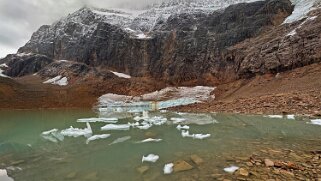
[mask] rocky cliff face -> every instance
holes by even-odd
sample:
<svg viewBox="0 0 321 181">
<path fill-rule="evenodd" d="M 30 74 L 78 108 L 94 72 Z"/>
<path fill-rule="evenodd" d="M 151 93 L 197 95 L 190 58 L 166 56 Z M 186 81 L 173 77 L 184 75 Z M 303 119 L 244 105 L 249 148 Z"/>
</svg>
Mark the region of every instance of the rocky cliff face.
<svg viewBox="0 0 321 181">
<path fill-rule="evenodd" d="M 32 35 L 31 40 L 23 47 L 18 50 L 19 55 L 24 55 L 31 52 L 34 57 L 46 57 L 34 61 L 26 61 L 23 67 L 29 67 L 27 71 L 15 65 L 17 55 L 12 55 L 1 61 L 11 62 L 6 73 L 11 76 L 20 76 L 36 72 L 45 67 L 54 60 L 70 60 L 91 67 L 115 70 L 139 77 L 152 77 L 175 83 L 179 83 L 194 80 L 206 80 L 210 78 L 217 81 L 223 81 L 233 80 L 241 77 L 254 75 L 258 73 L 275 72 L 299 66 L 313 62 L 320 61 L 319 44 L 320 40 L 318 26 L 313 23 L 319 19 L 312 16 L 306 20 L 290 24 L 280 25 L 293 11 L 293 4 L 288 0 L 267 0 L 265 1 L 232 1 L 235 2 L 252 2 L 231 5 L 225 8 L 228 4 L 214 5 L 205 7 L 200 4 L 164 4 L 142 12 L 125 12 L 84 8 L 49 26 L 45 25 Z M 27 56 L 20 56 L 22 60 L 27 60 Z M 301 25 L 312 25 L 307 28 Z M 29 68 L 36 64 L 36 68 Z M 133 17 L 134 13 L 139 14 Z"/>
</svg>

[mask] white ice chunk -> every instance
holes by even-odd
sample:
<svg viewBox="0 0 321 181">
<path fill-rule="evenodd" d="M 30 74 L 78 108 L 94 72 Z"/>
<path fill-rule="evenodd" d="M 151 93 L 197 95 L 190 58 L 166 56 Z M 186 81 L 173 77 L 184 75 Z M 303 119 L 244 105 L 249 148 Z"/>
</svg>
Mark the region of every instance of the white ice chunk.
<svg viewBox="0 0 321 181">
<path fill-rule="evenodd" d="M 136 143 L 141 143 L 154 142 L 159 142 L 163 140 L 161 139 L 157 139 L 150 138 L 143 140 L 139 142 Z"/>
<path fill-rule="evenodd" d="M 132 136 L 127 136 L 119 138 L 118 138 L 108 145 L 111 145 L 124 142 L 132 138 L 130 137 Z"/>
<path fill-rule="evenodd" d="M 81 118 L 83 119 L 78 119 L 77 122 L 88 122 L 93 123 L 97 122 L 112 123 L 116 123 L 118 122 L 118 118 Z"/>
<path fill-rule="evenodd" d="M 163 171 L 164 171 L 164 174 L 171 174 L 173 171 L 174 164 L 172 163 L 167 163 L 169 164 L 165 164 Z"/>
<path fill-rule="evenodd" d="M 113 130 L 124 130 L 122 131 L 128 130 L 130 129 L 130 125 L 126 124 L 118 124 L 120 125 L 112 124 L 108 124 L 104 126 L 100 129 L 104 131 Z"/>
<path fill-rule="evenodd" d="M 126 74 L 112 71 L 109 72 L 111 72 L 118 77 L 128 79 L 132 78 L 131 77 L 131 76 Z"/>
<path fill-rule="evenodd" d="M 196 139 L 203 139 L 208 138 L 212 135 L 210 134 L 195 134 L 193 138 Z"/>
<path fill-rule="evenodd" d="M 13 181 L 13 179 L 7 175 L 7 170 L 3 169 L 0 169 L 0 180 L 3 181 Z"/>
<path fill-rule="evenodd" d="M 145 157 L 144 155 L 142 158 L 142 162 L 151 162 L 155 163 L 159 158 L 159 156 L 154 154 L 149 154 L 149 155 Z"/>
<path fill-rule="evenodd" d="M 188 137 L 195 139 L 203 139 L 208 138 L 212 135 L 210 134 L 190 134 L 189 131 L 183 130 L 182 130 L 181 134 L 183 138 Z"/>
<path fill-rule="evenodd" d="M 317 125 L 321 125 L 321 119 L 313 119 L 315 120 L 311 120 L 311 124 Z"/>
<path fill-rule="evenodd" d="M 190 127 L 186 125 L 183 126 L 179 125 L 176 127 L 178 130 L 186 129 L 190 129 Z"/>
<path fill-rule="evenodd" d="M 73 128 L 72 126 L 69 128 L 61 131 L 61 133 L 63 136 L 74 137 L 78 137 L 82 136 L 87 137 L 87 138 L 92 136 L 92 130 L 90 125 L 87 121 L 86 126 L 87 124 L 87 128 L 81 129 L 77 128 Z"/>
<path fill-rule="evenodd" d="M 275 119 L 273 118 L 278 119 L 282 119 L 284 117 L 281 115 L 268 115 L 263 117 L 266 117 L 270 118 Z"/>
<path fill-rule="evenodd" d="M 103 134 L 101 135 L 96 135 L 92 136 L 87 139 L 86 144 L 89 144 L 90 141 L 92 141 L 100 139 L 105 139 L 111 136 L 109 135 L 111 134 Z"/>
<path fill-rule="evenodd" d="M 51 130 L 42 132 L 41 136 L 45 139 L 50 141 L 56 143 L 58 142 L 59 141 L 57 140 L 62 141 L 64 140 L 64 136 L 57 130 L 59 129 L 53 129 Z"/>
<path fill-rule="evenodd" d="M 137 126 L 137 128 L 144 130 L 146 130 L 152 127 L 152 125 L 148 124 L 146 124 L 142 126 Z"/>
<path fill-rule="evenodd" d="M 140 123 L 138 122 L 134 122 L 136 123 L 128 123 L 129 126 L 134 128 L 140 125 Z"/>
<path fill-rule="evenodd" d="M 287 115 L 287 119 L 295 119 L 295 115 Z"/>
<path fill-rule="evenodd" d="M 233 173 L 239 169 L 240 168 L 236 166 L 232 166 L 230 167 L 224 168 L 224 171 L 228 173 Z"/>
<path fill-rule="evenodd" d="M 183 122 L 187 120 L 184 118 L 172 118 L 169 120 L 173 121 L 173 124 L 178 124 Z"/>
</svg>

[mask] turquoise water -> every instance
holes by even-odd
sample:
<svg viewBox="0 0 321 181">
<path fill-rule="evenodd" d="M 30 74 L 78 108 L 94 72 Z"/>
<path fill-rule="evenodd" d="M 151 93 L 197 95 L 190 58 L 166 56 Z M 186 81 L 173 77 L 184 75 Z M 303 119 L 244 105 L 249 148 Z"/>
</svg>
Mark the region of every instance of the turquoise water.
<svg viewBox="0 0 321 181">
<path fill-rule="evenodd" d="M 167 113 L 153 112 L 150 116 L 162 116 L 169 119 L 183 117 L 190 122 L 190 133 L 212 134 L 210 138 L 202 140 L 183 138 L 171 121 L 161 126 L 154 126 L 148 130 L 132 129 L 125 131 L 103 131 L 99 129 L 107 123 L 90 123 L 94 134 L 112 134 L 109 138 L 93 141 L 86 145 L 86 137 L 65 137 L 64 141 L 55 143 L 43 138 L 40 133 L 54 128 L 62 130 L 72 126 L 76 128 L 85 128 L 86 124 L 75 122 L 80 118 L 87 118 L 100 116 L 91 110 L 50 110 L 18 111 L 0 111 L 0 169 L 7 169 L 8 173 L 15 181 L 89 180 L 180 180 L 184 178 L 195 177 L 201 178 L 216 172 L 222 172 L 223 168 L 229 166 L 228 160 L 232 157 L 238 157 L 247 156 L 254 152 L 264 148 L 279 149 L 310 149 L 321 138 L 321 126 L 307 124 L 307 120 L 300 118 L 295 120 L 281 119 L 272 119 L 259 116 L 229 115 L 225 114 L 185 115 L 168 112 Z M 192 170 L 168 175 L 163 174 L 164 164 L 173 162 L 178 160 L 185 160 L 196 168 Z M 152 153 L 159 155 L 160 159 L 155 163 L 141 163 L 142 155 L 147 155 Z M 199 156 L 206 162 L 199 168 L 191 162 L 190 157 L 193 153 Z M 150 137 L 162 139 L 159 143 L 136 143 Z M 124 142 L 110 145 L 113 140 L 129 135 L 132 138 Z M 119 123 L 125 124 L 133 121 L 133 117 L 119 119 Z M 148 170 L 143 174 L 136 170 L 142 166 L 149 166 Z M 205 123 L 200 125 L 194 123 Z"/>
</svg>

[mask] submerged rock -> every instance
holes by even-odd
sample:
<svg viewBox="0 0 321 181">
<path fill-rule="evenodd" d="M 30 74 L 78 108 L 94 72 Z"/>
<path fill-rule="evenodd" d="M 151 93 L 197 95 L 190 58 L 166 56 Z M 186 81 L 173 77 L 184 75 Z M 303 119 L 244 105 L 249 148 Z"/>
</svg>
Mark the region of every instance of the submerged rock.
<svg viewBox="0 0 321 181">
<path fill-rule="evenodd" d="M 149 166 L 143 166 L 139 167 L 136 169 L 140 174 L 144 174 L 145 173 L 149 170 Z"/>
<path fill-rule="evenodd" d="M 191 155 L 191 159 L 196 165 L 200 165 L 204 163 L 204 160 L 197 155 Z"/>
<path fill-rule="evenodd" d="M 173 168 L 174 172 L 188 171 L 189 170 L 193 169 L 193 166 L 188 163 L 187 162 L 183 160 L 179 160 L 179 161 L 174 162 L 174 166 Z"/>
</svg>

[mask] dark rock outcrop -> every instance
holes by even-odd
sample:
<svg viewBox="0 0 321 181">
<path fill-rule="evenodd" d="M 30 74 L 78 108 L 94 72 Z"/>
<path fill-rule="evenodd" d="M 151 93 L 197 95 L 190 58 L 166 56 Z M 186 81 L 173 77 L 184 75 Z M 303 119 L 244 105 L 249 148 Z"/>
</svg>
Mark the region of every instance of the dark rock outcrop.
<svg viewBox="0 0 321 181">
<path fill-rule="evenodd" d="M 85 8 L 50 26 L 43 26 L 33 34 L 31 40 L 23 47 L 19 49 L 19 53 L 32 53 L 41 54 L 49 57 L 47 62 L 52 59 L 60 60 L 64 59 L 84 63 L 89 66 L 100 67 L 117 70 L 135 76 L 149 76 L 175 83 L 212 77 L 221 81 L 233 80 L 245 74 L 250 67 L 246 63 L 246 59 L 239 56 L 247 53 L 238 50 L 230 51 L 228 48 L 250 38 L 256 37 L 270 27 L 280 25 L 286 17 L 292 13 L 293 7 L 289 0 L 268 0 L 232 5 L 225 9 L 208 14 L 204 13 L 184 13 L 171 15 L 167 21 L 159 20 L 150 32 L 144 33 L 151 38 L 140 39 L 125 31 L 121 26 L 108 23 L 89 9 Z M 32 71 L 14 71 L 7 74 L 13 76 L 20 76 Z"/>
</svg>

